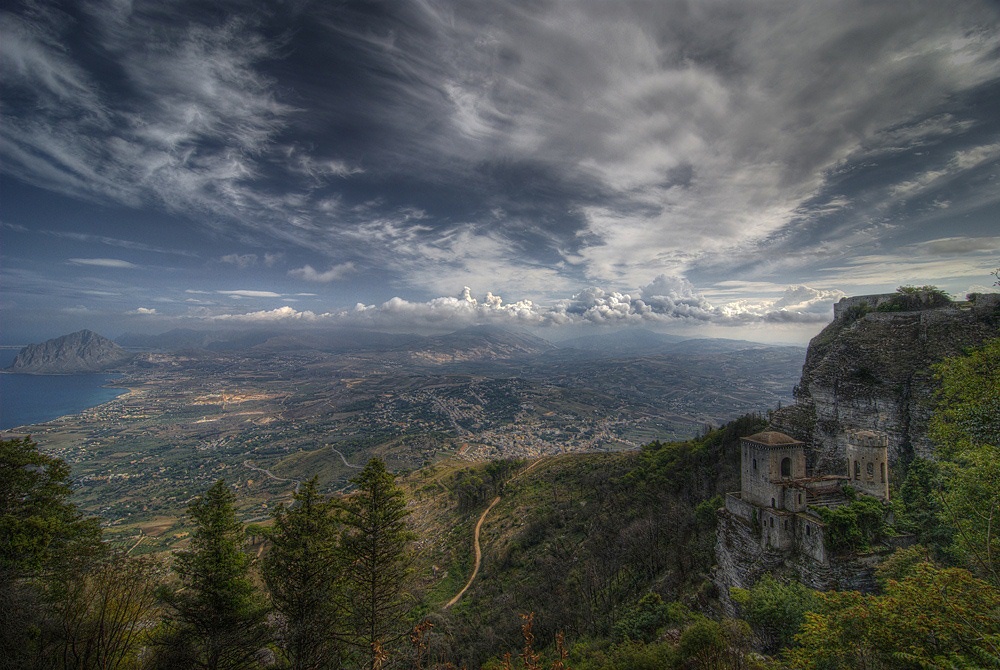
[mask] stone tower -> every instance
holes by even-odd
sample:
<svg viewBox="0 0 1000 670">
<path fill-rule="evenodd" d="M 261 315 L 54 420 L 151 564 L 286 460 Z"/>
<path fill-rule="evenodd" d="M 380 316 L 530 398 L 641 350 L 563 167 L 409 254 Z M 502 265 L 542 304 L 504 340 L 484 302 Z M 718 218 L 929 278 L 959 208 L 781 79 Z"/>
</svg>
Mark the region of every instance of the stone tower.
<svg viewBox="0 0 1000 670">
<path fill-rule="evenodd" d="M 886 436 L 875 432 L 862 430 L 850 433 L 846 451 L 849 483 L 860 492 L 876 497 L 884 501 L 889 501 L 888 466 L 888 441 Z"/>
<path fill-rule="evenodd" d="M 786 504 L 785 496 L 788 484 L 793 480 L 804 478 L 806 474 L 806 462 L 803 443 L 779 432 L 766 431 L 741 439 L 741 492 L 743 500 L 754 505 L 776 509 L 791 509 L 795 510 L 799 507 L 798 500 L 791 504 Z"/>
</svg>

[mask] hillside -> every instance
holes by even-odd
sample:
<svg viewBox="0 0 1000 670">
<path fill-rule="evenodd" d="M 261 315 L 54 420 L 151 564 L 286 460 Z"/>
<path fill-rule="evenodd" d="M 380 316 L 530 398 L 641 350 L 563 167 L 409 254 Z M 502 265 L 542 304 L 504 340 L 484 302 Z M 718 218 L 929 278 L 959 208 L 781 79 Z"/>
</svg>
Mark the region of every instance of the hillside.
<svg viewBox="0 0 1000 670">
<path fill-rule="evenodd" d="M 131 358 L 131 354 L 112 341 L 98 334 L 88 330 L 82 330 L 77 332 L 40 343 L 26 346 L 19 352 L 9 369 L 12 372 L 38 374 L 71 374 L 103 371 L 125 363 Z"/>
<path fill-rule="evenodd" d="M 129 550 L 120 560 L 194 547 L 191 504 L 212 489 L 232 498 L 234 553 L 248 540 L 260 566 L 281 549 L 281 518 L 271 526 L 275 507 L 301 491 L 333 492 L 343 513 L 366 495 L 365 480 L 348 478 L 376 468 L 392 480 L 379 456 L 391 456 L 407 520 L 394 546 L 413 548 L 407 576 L 392 580 L 404 588 L 386 667 L 504 668 L 504 654 L 525 658 L 524 667 L 589 669 L 722 667 L 858 667 L 855 647 L 882 660 L 870 667 L 919 667 L 893 665 L 928 622 L 961 630 L 940 648 L 959 659 L 982 659 L 983 641 L 1000 644 L 1000 591 L 980 578 L 991 571 L 973 560 L 974 541 L 1000 553 L 1000 545 L 976 521 L 981 509 L 1000 510 L 993 436 L 973 461 L 955 451 L 942 457 L 939 479 L 893 484 L 893 506 L 864 503 L 866 533 L 912 532 L 927 543 L 887 559 L 883 594 L 816 592 L 754 555 L 738 564 L 760 567 L 761 579 L 732 591 L 713 577 L 727 566 L 712 549 L 727 538 L 723 494 L 740 489 L 741 439 L 769 426 L 761 414 L 748 414 L 685 441 L 652 441 L 637 449 L 596 453 L 513 450 L 504 459 L 475 460 L 469 438 L 487 420 L 523 426 L 527 411 L 546 410 L 539 389 L 523 376 L 489 380 L 467 374 L 475 360 L 404 368 L 352 355 L 336 362 L 316 351 L 298 351 L 281 356 L 160 355 L 145 358 L 144 385 L 109 421 L 94 413 L 87 420 L 101 427 L 79 450 L 83 426 L 63 426 L 64 452 L 77 479 L 74 498 L 105 515 L 104 543 Z M 979 333 L 996 334 L 997 321 L 980 304 L 882 312 L 847 310 L 811 345 L 796 406 L 770 414 L 771 423 L 795 421 L 817 435 L 829 427 L 814 416 L 885 386 L 884 382 L 846 383 L 826 369 L 880 359 L 887 379 L 925 379 L 931 396 L 936 384 L 949 385 L 979 419 L 997 396 L 993 372 L 1000 340 L 978 350 L 935 378 L 918 356 L 937 355 Z M 344 418 L 379 416 L 358 401 L 367 369 L 383 375 L 372 395 L 386 401 L 408 384 L 408 402 L 425 401 L 422 430 L 360 433 Z M 734 386 L 780 365 L 780 348 L 694 356 Z M 467 337 L 475 345 L 509 352 L 503 371 L 531 368 L 531 339 L 465 333 L 420 345 L 444 353 Z M 626 369 L 621 360 L 595 359 L 586 373 L 625 388 L 646 385 L 632 371 L 657 364 L 653 374 L 679 362 L 664 355 L 650 355 Z M 875 565 L 889 555 L 889 548 L 843 542 L 846 532 L 828 550 Z M 1000 435 L 994 414 L 970 423 L 962 413 L 948 419 L 977 438 L 960 449 L 977 451 L 981 435 Z M 247 374 L 237 393 L 210 388 L 214 374 L 231 385 L 235 369 Z M 195 387 L 156 386 L 161 374 L 171 378 L 179 367 Z M 533 372 L 563 370 L 566 391 L 575 353 Z M 852 508 L 822 521 L 839 528 L 861 514 Z M 796 639 L 807 610 L 822 632 Z M 319 549 L 325 553 L 361 528 L 354 524 Z M 399 426 L 399 414 L 380 404 L 384 427 Z M 432 431 L 429 408 L 441 408 L 448 420 Z M 316 423 L 307 402 L 322 405 L 329 422 Z M 959 515 L 934 514 L 943 494 Z M 935 473 L 933 461 L 914 461 L 912 473 Z M 318 397 L 327 378 L 341 380 L 336 393 Z M 910 423 L 912 442 L 927 438 L 924 426 Z M 334 587 L 337 593 L 358 594 L 350 580 Z M 275 644 L 282 644 L 281 617 L 274 615 Z M 567 421 L 568 426 L 593 412 L 588 405 Z M 922 660 L 940 652 L 937 642 L 920 653 Z M 746 519 L 750 528 L 764 527 L 761 515 Z M 824 399 L 821 382 L 839 380 Z M 5 448 L 30 446 L 28 439 L 5 443 Z M 742 382 L 734 372 L 757 365 Z M 842 658 L 844 662 L 820 664 L 811 659 Z M 140 438 L 150 445 L 138 459 Z M 266 387 L 272 377 L 288 387 Z M 532 399 L 513 406 L 512 395 Z M 546 660 L 536 664 L 532 644 Z M 169 431 L 153 438 L 151 426 Z M 475 403 L 458 404 L 466 392 Z M 565 434 L 552 435 L 565 448 Z"/>
<path fill-rule="evenodd" d="M 552 640 L 559 629 L 570 639 L 612 638 L 645 593 L 656 592 L 664 601 L 681 600 L 692 606 L 710 608 L 713 597 L 708 577 L 714 542 L 715 513 L 720 494 L 738 485 L 738 438 L 766 425 L 760 417 L 746 416 L 691 442 L 669 444 L 653 443 L 638 451 L 609 454 L 565 455 L 545 458 L 528 472 L 495 489 L 489 487 L 485 464 L 442 463 L 413 473 L 403 480 L 413 502 L 425 590 L 421 609 L 438 630 L 450 632 L 433 638 L 441 655 L 472 668 L 517 646 L 522 612 L 536 612 L 535 633 L 540 640 Z M 460 590 L 472 567 L 472 532 L 476 521 L 497 490 L 502 494 L 481 527 L 482 565 L 478 577 L 456 606 L 442 612 L 439 607 Z M 470 480 L 486 485 L 478 504 L 462 509 L 460 492 Z"/>
</svg>

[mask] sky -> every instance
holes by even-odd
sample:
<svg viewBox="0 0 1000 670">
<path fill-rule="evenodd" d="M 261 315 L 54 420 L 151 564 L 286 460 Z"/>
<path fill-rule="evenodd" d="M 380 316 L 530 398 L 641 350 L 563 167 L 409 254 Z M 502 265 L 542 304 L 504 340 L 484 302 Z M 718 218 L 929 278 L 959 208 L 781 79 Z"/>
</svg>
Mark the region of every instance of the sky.
<svg viewBox="0 0 1000 670">
<path fill-rule="evenodd" d="M 994 2 L 792 0 L 592 1 L 531 0 L 287 1 L 81 0 L 4 3 L 0 23 L 0 344 L 26 343 L 88 327 L 108 336 L 182 328 L 359 327 L 412 332 L 445 332 L 476 324 L 528 329 L 552 339 L 628 326 L 684 334 L 804 343 L 832 318 L 832 304 L 845 295 L 891 292 L 901 285 L 935 285 L 955 295 L 993 290 L 1000 254 L 1000 6 Z"/>
</svg>

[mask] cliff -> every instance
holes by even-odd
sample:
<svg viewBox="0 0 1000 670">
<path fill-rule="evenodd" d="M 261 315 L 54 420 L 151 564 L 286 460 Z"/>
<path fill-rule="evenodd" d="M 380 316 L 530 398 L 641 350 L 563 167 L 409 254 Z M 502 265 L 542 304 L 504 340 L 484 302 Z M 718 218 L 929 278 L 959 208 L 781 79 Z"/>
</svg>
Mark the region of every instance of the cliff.
<svg viewBox="0 0 1000 670">
<path fill-rule="evenodd" d="M 933 364 L 1000 335 L 1000 294 L 974 295 L 966 303 L 952 303 L 939 292 L 847 297 L 836 306 L 834 321 L 810 342 L 794 405 L 775 412 L 768 428 L 805 443 L 807 479 L 801 480 L 809 496 L 809 477 L 848 475 L 846 457 L 852 432 L 865 430 L 880 434 L 878 443 L 886 446 L 890 482 L 896 464 L 917 457 L 933 456 L 927 433 L 936 387 Z M 912 541 L 911 535 L 886 538 L 870 554 L 831 553 L 826 549 L 826 527 L 819 516 L 808 510 L 789 510 L 784 498 L 770 493 L 770 507 L 755 498 L 745 468 L 740 492 L 726 496 L 726 507 L 718 511 L 715 579 L 725 611 L 734 613 L 728 594 L 731 586 L 749 587 L 765 573 L 779 574 L 814 588 L 869 591 L 875 587 L 873 570 L 894 548 Z M 758 459 L 745 437 L 743 458 L 755 457 L 752 470 L 758 470 Z M 784 471 L 780 480 L 768 479 L 774 486 L 783 486 Z M 761 469 L 774 474 L 772 466 L 763 461 Z M 819 497 L 812 504 L 830 506 Z"/>
<path fill-rule="evenodd" d="M 42 343 L 29 345 L 21 350 L 8 370 L 17 373 L 46 374 L 68 374 L 98 372 L 120 365 L 130 359 L 131 355 L 124 349 L 107 338 L 88 330 L 84 330 L 49 340 Z"/>
<path fill-rule="evenodd" d="M 794 405 L 775 412 L 771 427 L 811 444 L 809 471 L 828 474 L 844 474 L 846 440 L 849 430 L 869 430 L 887 435 L 890 464 L 932 454 L 932 447 L 926 435 L 936 386 L 932 365 L 1000 335 L 1000 294 L 981 294 L 970 296 L 970 302 L 941 304 L 915 296 L 906 301 L 895 301 L 896 294 L 844 298 L 835 308 L 836 319 L 810 342 Z"/>
</svg>

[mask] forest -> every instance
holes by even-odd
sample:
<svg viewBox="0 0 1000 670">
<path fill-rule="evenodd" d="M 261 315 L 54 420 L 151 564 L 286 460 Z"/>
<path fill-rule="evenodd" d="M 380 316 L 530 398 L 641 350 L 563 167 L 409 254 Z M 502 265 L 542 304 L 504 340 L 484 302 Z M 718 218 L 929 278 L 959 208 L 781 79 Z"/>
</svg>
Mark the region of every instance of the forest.
<svg viewBox="0 0 1000 670">
<path fill-rule="evenodd" d="M 781 575 L 767 576 L 748 589 L 733 589 L 737 617 L 724 616 L 709 575 L 714 561 L 715 521 L 722 494 L 739 488 L 739 438 L 764 429 L 767 419 L 751 414 L 683 442 L 651 442 L 635 452 L 558 456 L 527 470 L 524 461 L 501 461 L 455 469 L 437 493 L 457 518 L 477 518 L 495 498 L 503 498 L 489 518 L 484 570 L 461 601 L 444 609 L 445 595 L 427 586 L 430 567 L 417 548 L 424 542 L 411 520 L 419 500 L 409 482 L 373 458 L 353 480 L 352 493 L 325 497 L 314 479 L 300 485 L 291 504 L 274 510 L 268 523 L 246 526 L 236 518 L 234 490 L 221 479 L 190 502 L 191 542 L 169 556 L 139 555 L 104 541 L 98 520 L 84 517 L 71 500 L 72 478 L 66 462 L 40 452 L 30 437 L 0 441 L 0 665 L 5 668 L 369 668 L 519 668 L 592 670 L 642 668 L 1000 668 L 1000 543 L 995 528 L 1000 507 L 1000 338 L 937 365 L 939 388 L 930 427 L 936 458 L 900 464 L 890 506 L 879 508 L 861 496 L 830 519 L 832 552 L 866 552 L 886 535 L 913 534 L 917 543 L 890 556 L 877 569 L 879 588 L 873 593 L 813 591 Z"/>
</svg>

